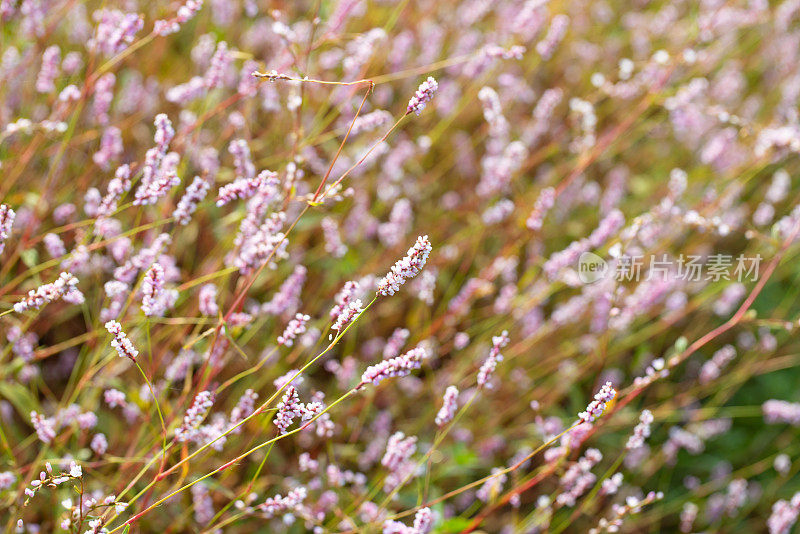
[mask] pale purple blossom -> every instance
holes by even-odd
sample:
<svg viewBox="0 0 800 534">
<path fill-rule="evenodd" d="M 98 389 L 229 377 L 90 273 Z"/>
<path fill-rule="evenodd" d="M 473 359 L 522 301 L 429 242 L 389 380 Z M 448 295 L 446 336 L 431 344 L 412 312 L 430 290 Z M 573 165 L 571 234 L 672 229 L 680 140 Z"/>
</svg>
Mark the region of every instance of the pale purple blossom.
<svg viewBox="0 0 800 534">
<path fill-rule="evenodd" d="M 116 321 L 111 320 L 105 323 L 105 329 L 115 337 L 111 342 L 112 347 L 115 349 L 120 357 L 126 357 L 135 362 L 138 355 L 138 351 L 122 329 L 122 326 Z M 108 403 L 108 391 L 106 399 Z"/>
<path fill-rule="evenodd" d="M 563 38 L 569 25 L 570 20 L 568 16 L 561 14 L 557 14 L 552 20 L 548 32 L 544 38 L 538 42 L 535 48 L 543 59 L 549 59 L 553 54 L 556 48 Z"/>
<path fill-rule="evenodd" d="M 172 188 L 179 184 L 180 180 L 175 171 L 176 161 L 172 161 L 166 158 L 168 146 L 175 134 L 172 124 L 167 115 L 162 113 L 156 116 L 154 123 L 156 128 L 154 139 L 156 146 L 147 151 L 143 167 L 140 184 L 135 193 L 134 205 L 141 205 L 154 204 Z"/>
<path fill-rule="evenodd" d="M 783 423 L 787 423 L 796 426 L 800 426 L 800 403 L 794 403 L 775 399 L 771 399 L 763 403 L 762 408 L 765 422 L 770 424 Z"/>
<path fill-rule="evenodd" d="M 113 73 L 109 72 L 100 77 L 96 82 L 94 87 L 93 114 L 99 124 L 106 124 L 110 121 L 109 112 L 114 95 L 113 91 L 117 79 Z"/>
<path fill-rule="evenodd" d="M 99 433 L 94 435 L 90 443 L 90 447 L 99 457 L 105 454 L 108 448 L 108 442 L 106 437 L 103 433 Z"/>
<path fill-rule="evenodd" d="M 15 211 L 5 204 L 0 204 L 0 253 L 2 253 L 5 247 L 5 241 L 10 236 L 16 215 Z"/>
<path fill-rule="evenodd" d="M 190 222 L 192 214 L 196 211 L 198 205 L 206 196 L 210 188 L 210 184 L 205 180 L 199 176 L 195 176 L 192 182 L 187 188 L 184 194 L 179 201 L 172 215 L 176 222 L 184 226 Z"/>
<path fill-rule="evenodd" d="M 199 309 L 202 314 L 206 316 L 216 316 L 219 310 L 216 300 L 217 296 L 217 287 L 213 284 L 205 284 L 200 289 L 198 297 L 199 301 Z"/>
<path fill-rule="evenodd" d="M 77 287 L 78 279 L 71 274 L 63 271 L 54 282 L 40 286 L 35 290 L 30 290 L 27 296 L 13 306 L 15 312 L 20 313 L 32 309 L 38 309 L 48 303 L 61 299 L 74 304 L 81 304 L 84 300 L 83 295 Z"/>
<path fill-rule="evenodd" d="M 98 9 L 93 13 L 93 17 L 97 24 L 94 35 L 86 45 L 90 48 L 97 49 L 107 56 L 111 56 L 119 53 L 126 49 L 133 41 L 136 33 L 142 29 L 144 24 L 143 17 L 136 13 L 126 13 L 116 9 Z"/>
<path fill-rule="evenodd" d="M 595 396 L 593 401 L 587 406 L 586 410 L 578 414 L 579 419 L 586 423 L 592 423 L 599 417 L 600 417 L 606 408 L 607 404 L 611 402 L 616 397 L 616 392 L 611 382 L 606 382 L 601 388 Z"/>
<path fill-rule="evenodd" d="M 408 104 L 406 114 L 415 113 L 416 115 L 420 115 L 421 111 L 425 108 L 427 103 L 433 98 L 433 96 L 438 89 L 438 84 L 434 78 L 429 76 L 419 87 L 414 96 L 410 100 Z"/>
<path fill-rule="evenodd" d="M 293 422 L 295 418 L 302 416 L 304 411 L 302 403 L 300 403 L 297 389 L 292 385 L 288 385 L 280 402 L 277 407 L 277 412 L 273 421 L 278 430 L 281 435 L 286 434 L 288 428 Z"/>
<path fill-rule="evenodd" d="M 159 316 L 164 314 L 163 298 L 165 277 L 164 268 L 158 263 L 154 263 L 145 274 L 142 284 L 142 310 L 145 316 Z"/>
<path fill-rule="evenodd" d="M 555 189 L 551 187 L 547 187 L 541 191 L 527 220 L 526 225 L 530 230 L 537 231 L 542 228 L 544 218 L 549 210 L 552 208 L 555 203 L 556 193 Z"/>
<path fill-rule="evenodd" d="M 416 276 L 424 266 L 432 248 L 427 235 L 418 237 L 416 242 L 408 251 L 405 257 L 395 263 L 388 274 L 378 282 L 378 294 L 382 296 L 394 295 L 406 281 Z"/>
<path fill-rule="evenodd" d="M 214 394 L 209 391 L 202 391 L 196 395 L 192 404 L 185 414 L 182 424 L 175 432 L 175 439 L 179 442 L 193 441 L 198 434 L 198 428 L 205 418 L 214 402 Z"/>
<path fill-rule="evenodd" d="M 420 347 L 416 347 L 403 355 L 383 361 L 366 369 L 362 375 L 361 384 L 371 383 L 377 385 L 384 379 L 392 377 L 401 377 L 409 375 L 413 369 L 420 369 L 422 360 L 426 357 L 426 351 Z"/>
<path fill-rule="evenodd" d="M 431 531 L 433 524 L 433 514 L 429 508 L 425 507 L 417 511 L 415 515 L 414 521 L 412 526 L 408 526 L 398 521 L 392 520 L 385 521 L 382 527 L 382 534 L 427 534 Z"/>
<path fill-rule="evenodd" d="M 202 7 L 204 0 L 186 0 L 178 9 L 175 17 L 171 19 L 164 19 L 156 20 L 154 24 L 153 33 L 162 36 L 166 36 L 178 32 L 182 24 L 192 19 Z"/>
<path fill-rule="evenodd" d="M 291 347 L 294 343 L 295 338 L 303 334 L 306 330 L 307 323 L 310 319 L 310 316 L 301 313 L 297 313 L 294 318 L 289 321 L 282 335 L 277 338 L 277 342 L 279 345 L 283 345 Z"/>
<path fill-rule="evenodd" d="M 61 58 L 60 48 L 55 44 L 45 49 L 42 55 L 42 65 L 36 81 L 35 88 L 40 93 L 49 93 L 55 91 L 55 86 L 54 81 L 59 75 L 59 66 Z"/>
<path fill-rule="evenodd" d="M 267 518 L 271 518 L 281 514 L 288 513 L 297 509 L 301 506 L 307 495 L 307 490 L 303 487 L 299 487 L 289 491 L 284 498 L 279 494 L 273 497 L 269 498 L 257 507 L 265 514 Z"/>
<path fill-rule="evenodd" d="M 299 297 L 306 279 L 307 269 L 301 265 L 297 265 L 290 276 L 286 279 L 272 299 L 261 307 L 261 312 L 272 315 L 282 315 L 288 313 L 294 313 L 300 302 Z"/>
<path fill-rule="evenodd" d="M 775 502 L 772 507 L 772 512 L 766 523 L 769 530 L 770 534 L 789 534 L 792 528 L 797 521 L 800 510 L 800 492 L 798 492 L 788 501 L 782 499 Z"/>
<path fill-rule="evenodd" d="M 499 351 L 509 343 L 508 331 L 504 331 L 498 336 L 492 336 L 492 347 L 486 359 L 479 370 L 477 377 L 477 381 L 478 387 L 486 387 L 491 388 L 490 382 L 497 365 L 504 358 Z"/>
<path fill-rule="evenodd" d="M 216 206 L 222 206 L 230 202 L 235 199 L 244 199 L 253 197 L 260 191 L 270 187 L 276 187 L 279 183 L 276 173 L 268 170 L 264 170 L 255 177 L 240 177 L 236 179 L 231 183 L 226 185 L 219 189 L 216 202 Z"/>
<path fill-rule="evenodd" d="M 34 411 L 30 413 L 31 422 L 35 430 L 40 441 L 44 443 L 50 443 L 56 437 L 55 425 L 55 421 L 40 414 Z"/>
<path fill-rule="evenodd" d="M 632 450 L 644 447 L 645 439 L 650 436 L 650 426 L 654 419 L 652 413 L 646 409 L 641 412 L 639 419 L 639 423 L 635 426 L 633 433 L 629 438 L 625 448 L 628 450 Z"/>
<path fill-rule="evenodd" d="M 458 406 L 457 404 L 459 392 L 457 388 L 451 385 L 447 388 L 443 397 L 443 405 L 437 413 L 435 420 L 436 425 L 441 428 L 452 420 L 456 412 Z"/>
</svg>

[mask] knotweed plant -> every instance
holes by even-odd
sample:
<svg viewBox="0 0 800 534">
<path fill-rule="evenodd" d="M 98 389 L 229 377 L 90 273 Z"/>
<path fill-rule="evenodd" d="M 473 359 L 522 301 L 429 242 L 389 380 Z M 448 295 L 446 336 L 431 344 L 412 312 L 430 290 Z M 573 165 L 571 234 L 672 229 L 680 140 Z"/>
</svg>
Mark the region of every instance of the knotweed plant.
<svg viewBox="0 0 800 534">
<path fill-rule="evenodd" d="M 93 534 L 257 532 L 374 533 L 795 532 L 800 514 L 800 304 L 800 4 L 794 0 L 670 2 L 500 0 L 146 1 L 0 0 L 0 444 L 0 527 L 4 532 Z"/>
</svg>

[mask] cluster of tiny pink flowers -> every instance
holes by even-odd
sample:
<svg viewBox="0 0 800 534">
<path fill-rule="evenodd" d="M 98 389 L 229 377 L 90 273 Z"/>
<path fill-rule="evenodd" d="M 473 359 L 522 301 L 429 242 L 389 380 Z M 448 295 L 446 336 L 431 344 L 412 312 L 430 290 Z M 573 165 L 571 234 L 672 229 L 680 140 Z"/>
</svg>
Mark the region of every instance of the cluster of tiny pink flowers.
<svg viewBox="0 0 800 534">
<path fill-rule="evenodd" d="M 606 382 L 601 388 L 595 396 L 593 401 L 588 405 L 585 411 L 579 413 L 578 416 L 580 420 L 586 423 L 592 423 L 599 417 L 600 417 L 606 408 L 607 404 L 611 402 L 616 396 L 616 392 L 611 382 Z"/>
<path fill-rule="evenodd" d="M 184 226 L 190 222 L 192 214 L 196 211 L 198 205 L 206 196 L 210 188 L 210 184 L 205 180 L 199 176 L 195 176 L 192 182 L 187 188 L 184 194 L 179 201 L 172 215 L 176 222 Z"/>
<path fill-rule="evenodd" d="M 0 472 L 0 490 L 5 490 L 10 488 L 16 480 L 16 475 L 10 471 Z"/>
<path fill-rule="evenodd" d="M 427 235 L 418 237 L 416 242 L 407 252 L 406 256 L 396 262 L 392 267 L 389 273 L 378 282 L 378 295 L 385 296 L 392 295 L 397 292 L 402 285 L 408 280 L 415 277 L 425 265 L 428 257 L 432 249 L 432 247 Z"/>
<path fill-rule="evenodd" d="M 200 289 L 198 297 L 199 309 L 202 314 L 206 316 L 215 316 L 220 311 L 216 301 L 217 295 L 217 287 L 213 284 L 205 284 Z"/>
<path fill-rule="evenodd" d="M 731 345 L 726 345 L 715 352 L 711 359 L 705 362 L 701 368 L 699 377 L 700 383 L 707 383 L 719 377 L 722 369 L 736 357 L 736 349 Z"/>
<path fill-rule="evenodd" d="M 124 148 L 122 142 L 122 135 L 120 129 L 116 127 L 110 126 L 105 129 L 101 137 L 100 148 L 93 156 L 93 160 L 101 169 L 105 170 L 109 169 L 112 161 L 119 157 L 122 153 Z"/>
<path fill-rule="evenodd" d="M 34 411 L 32 411 L 30 415 L 31 421 L 39 439 L 44 443 L 49 443 L 56 437 L 55 425 L 55 421 L 40 414 Z"/>
<path fill-rule="evenodd" d="M 116 82 L 116 78 L 114 74 L 109 72 L 100 77 L 95 84 L 94 91 L 93 111 L 98 123 L 102 124 L 106 124 L 110 121 L 109 112 L 114 95 L 113 90 Z"/>
<path fill-rule="evenodd" d="M 402 348 L 410 336 L 410 330 L 403 328 L 396 328 L 391 334 L 384 347 L 382 355 L 384 359 L 392 358 L 400 354 Z"/>
<path fill-rule="evenodd" d="M 40 472 L 39 477 L 32 480 L 29 487 L 25 488 L 24 492 L 29 499 L 34 497 L 37 491 L 44 487 L 54 488 L 72 479 L 80 479 L 83 475 L 81 466 L 74 461 L 70 461 L 69 470 L 57 475 L 54 474 L 52 465 L 48 462 L 45 465 L 45 470 Z"/>
<path fill-rule="evenodd" d="M 663 358 L 656 358 L 645 370 L 645 376 L 641 377 L 636 377 L 633 384 L 637 387 L 644 387 L 650 384 L 659 378 L 663 378 L 669 375 L 669 370 L 667 369 Z"/>
<path fill-rule="evenodd" d="M 390 471 L 397 471 L 414 453 L 416 450 L 417 437 L 413 436 L 407 436 L 402 432 L 398 431 L 390 437 L 387 444 L 385 453 L 381 461 L 381 465 L 385 467 Z"/>
<path fill-rule="evenodd" d="M 256 170 L 251 159 L 250 147 L 244 139 L 236 139 L 230 143 L 228 150 L 234 158 L 234 162 L 237 178 L 252 179 L 255 175 Z"/>
<path fill-rule="evenodd" d="M 614 473 L 611 477 L 604 480 L 601 485 L 600 494 L 603 495 L 615 495 L 619 490 L 622 484 L 624 477 L 622 473 Z"/>
<path fill-rule="evenodd" d="M 561 478 L 560 484 L 564 490 L 556 498 L 556 503 L 562 506 L 566 506 L 570 507 L 575 506 L 576 500 L 591 487 L 596 482 L 596 477 L 590 470 L 602 459 L 602 455 L 598 449 L 588 449 L 583 456 L 576 462 L 571 465 Z"/>
<path fill-rule="evenodd" d="M 493 468 L 489 477 L 479 489 L 476 493 L 476 497 L 483 502 L 491 502 L 502 490 L 504 485 L 507 480 L 507 476 L 502 468 L 497 467 Z"/>
<path fill-rule="evenodd" d="M 612 505 L 612 511 L 614 515 L 609 519 L 605 518 L 601 518 L 598 523 L 597 527 L 590 529 L 588 534 L 599 534 L 602 532 L 618 532 L 623 523 L 624 518 L 631 514 L 638 513 L 645 506 L 663 498 L 664 494 L 661 492 L 656 492 L 650 491 L 642 500 L 634 496 L 627 496 L 624 506 L 616 503 Z"/>
<path fill-rule="evenodd" d="M 358 315 L 363 311 L 363 302 L 359 299 L 355 299 L 346 303 L 336 318 L 332 327 L 333 330 L 340 332 Z"/>
<path fill-rule="evenodd" d="M 376 110 L 369 113 L 359 115 L 353 122 L 351 131 L 351 135 L 355 135 L 359 133 L 372 130 L 390 122 L 392 119 L 392 115 L 388 112 L 384 110 Z"/>
<path fill-rule="evenodd" d="M 296 338 L 306 332 L 307 324 L 311 316 L 300 313 L 297 313 L 294 318 L 290 320 L 282 335 L 277 338 L 277 342 L 279 345 L 292 346 Z"/>
<path fill-rule="evenodd" d="M 788 423 L 794 426 L 800 426 L 800 403 L 793 403 L 786 401 L 772 399 L 763 403 L 762 408 L 765 422 L 770 423 Z"/>
<path fill-rule="evenodd" d="M 198 428 L 208 413 L 214 402 L 214 393 L 209 391 L 201 391 L 194 399 L 192 404 L 185 414 L 182 424 L 175 432 L 175 439 L 179 442 L 185 442 L 194 440 L 198 433 Z"/>
<path fill-rule="evenodd" d="M 340 258 L 347 252 L 347 246 L 341 241 L 341 237 L 339 233 L 339 227 L 335 220 L 331 217 L 324 217 L 320 223 L 325 239 L 325 250 L 335 257 Z"/>
<path fill-rule="evenodd" d="M 16 214 L 15 211 L 5 204 L 0 204 L 0 253 L 4 252 L 5 245 L 5 241 L 10 236 Z"/>
<path fill-rule="evenodd" d="M 301 417 L 303 413 L 303 406 L 300 402 L 297 390 L 293 385 L 288 385 L 281 401 L 277 407 L 277 412 L 273 422 L 278 429 L 280 434 L 286 434 L 288 428 L 293 422 L 296 417 Z"/>
<path fill-rule="evenodd" d="M 527 220 L 526 221 L 526 226 L 531 230 L 537 231 L 542 228 L 544 218 L 549 210 L 555 205 L 556 193 L 555 188 L 547 187 L 541 191 Z"/>
<path fill-rule="evenodd" d="M 216 206 L 222 206 L 230 202 L 235 199 L 242 199 L 251 198 L 259 192 L 269 187 L 276 187 L 279 183 L 276 173 L 268 170 L 264 170 L 255 177 L 241 177 L 237 178 L 231 183 L 224 186 L 219 189 L 216 202 Z"/>
<path fill-rule="evenodd" d="M 54 81 L 59 74 L 59 66 L 61 59 L 61 54 L 60 49 L 57 45 L 53 45 L 45 49 L 42 55 L 42 65 L 35 86 L 36 90 L 41 93 L 49 93 L 55 91 L 55 86 Z"/>
<path fill-rule="evenodd" d="M 135 362 L 138 355 L 138 352 L 131 341 L 122 330 L 121 324 L 116 321 L 112 320 L 105 323 L 105 329 L 115 337 L 111 342 L 112 347 L 115 349 L 120 357 L 126 357 L 130 359 Z"/>
<path fill-rule="evenodd" d="M 31 290 L 26 297 L 19 302 L 14 304 L 13 308 L 15 312 L 20 313 L 32 309 L 38 309 L 48 303 L 61 299 L 73 304 L 81 304 L 84 300 L 83 294 L 77 289 L 78 279 L 69 273 L 62 272 L 57 280 L 51 283 L 42 285 L 35 290 Z"/>
<path fill-rule="evenodd" d="M 392 377 L 401 377 L 409 375 L 413 369 L 420 369 L 422 360 L 426 357 L 426 352 L 424 348 L 416 347 L 404 354 L 381 362 L 366 369 L 362 375 L 361 382 L 362 385 L 369 383 L 377 385 L 384 379 Z"/>
<path fill-rule="evenodd" d="M 417 511 L 415 515 L 414 521 L 412 526 L 407 526 L 400 522 L 392 520 L 385 521 L 382 527 L 382 534 L 429 534 L 433 525 L 433 514 L 429 507 L 424 507 Z"/>
<path fill-rule="evenodd" d="M 220 41 L 217 46 L 216 50 L 211 59 L 209 67 L 206 72 L 203 80 L 205 88 L 210 90 L 222 85 L 223 77 L 231 62 L 232 56 L 226 41 Z"/>
<path fill-rule="evenodd" d="M 775 502 L 772 507 L 772 512 L 770 516 L 767 520 L 767 524 L 770 534 L 788 534 L 796 522 L 800 513 L 800 492 L 798 492 L 788 501 L 782 499 Z"/>
<path fill-rule="evenodd" d="M 441 428 L 442 427 L 452 420 L 456 412 L 458 406 L 457 402 L 459 393 L 458 387 L 450 385 L 445 391 L 443 398 L 443 405 L 437 413 L 435 420 L 436 425 Z"/>
<path fill-rule="evenodd" d="M 164 311 L 163 303 L 164 281 L 165 272 L 162 266 L 158 263 L 154 263 L 145 274 L 142 284 L 142 310 L 146 317 L 163 315 Z"/>
<path fill-rule="evenodd" d="M 94 435 L 90 443 L 90 447 L 99 457 L 105 454 L 108 448 L 108 442 L 106 437 L 103 433 L 99 433 Z"/>
<path fill-rule="evenodd" d="M 208 524 L 213 518 L 215 514 L 213 506 L 213 501 L 206 486 L 202 481 L 195 484 L 191 487 L 192 500 L 195 520 L 202 525 Z"/>
<path fill-rule="evenodd" d="M 553 54 L 557 46 L 563 38 L 569 24 L 569 17 L 563 14 L 559 14 L 553 17 L 548 33 L 536 46 L 536 50 L 543 59 L 549 59 Z"/>
<path fill-rule="evenodd" d="M 359 283 L 355 281 L 347 281 L 334 297 L 335 304 L 329 314 L 332 319 L 335 319 L 343 313 L 350 303 L 357 299 L 361 292 L 361 288 Z"/>
<path fill-rule="evenodd" d="M 167 20 L 162 19 L 156 20 L 154 24 L 153 33 L 162 36 L 166 36 L 178 32 L 181 25 L 193 18 L 202 7 L 204 0 L 188 0 L 179 7 L 176 15 L 174 18 Z"/>
<path fill-rule="evenodd" d="M 486 387 L 491 388 L 490 381 L 498 363 L 504 358 L 499 351 L 509 343 L 508 331 L 504 331 L 498 336 L 492 336 L 492 347 L 486 359 L 479 370 L 477 377 L 477 383 L 479 387 Z"/>
<path fill-rule="evenodd" d="M 240 398 L 236 405 L 232 410 L 229 420 L 233 427 L 255 412 L 255 403 L 260 396 L 251 389 L 248 389 Z"/>
<path fill-rule="evenodd" d="M 94 215 L 100 219 L 97 224 L 101 224 L 105 218 L 112 216 L 117 209 L 118 202 L 122 195 L 131 189 L 132 184 L 130 177 L 130 168 L 128 164 L 123 164 L 116 169 L 114 178 L 109 181 L 106 194 L 101 200 L 94 211 Z M 101 232 L 96 233 L 101 234 Z"/>
<path fill-rule="evenodd" d="M 87 44 L 89 48 L 98 50 L 108 57 L 120 53 L 132 43 L 135 36 L 144 26 L 143 16 L 135 13 L 126 13 L 116 9 L 99 9 L 94 12 L 93 17 L 97 23 L 94 35 Z"/>
<path fill-rule="evenodd" d="M 598 247 L 607 240 L 624 225 L 625 219 L 621 211 L 614 209 L 601 220 L 596 229 L 587 237 L 573 242 L 566 248 L 551 255 L 543 265 L 543 269 L 550 279 L 555 279 L 559 272 L 563 269 L 574 266 L 582 253 Z"/>
<path fill-rule="evenodd" d="M 680 515 L 680 531 L 684 533 L 688 533 L 692 532 L 693 524 L 696 519 L 699 512 L 699 507 L 694 503 L 688 502 L 683 505 Z"/>
<path fill-rule="evenodd" d="M 289 491 L 284 498 L 279 494 L 273 497 L 267 499 L 261 504 L 257 507 L 269 518 L 299 509 L 307 495 L 307 490 L 303 487 L 299 487 Z"/>
<path fill-rule="evenodd" d="M 420 115 L 421 111 L 425 108 L 427 103 L 430 102 L 438 88 L 438 84 L 434 78 L 429 76 L 419 87 L 415 94 L 409 101 L 407 108 L 406 114 L 416 113 L 416 115 Z"/>
<path fill-rule="evenodd" d="M 141 205 L 154 204 L 172 188 L 178 185 L 180 181 L 175 171 L 177 161 L 167 155 L 168 146 L 176 133 L 167 115 L 162 113 L 157 115 L 154 122 L 156 129 L 154 139 L 156 146 L 148 150 L 146 154 L 140 184 L 135 193 L 134 205 Z"/>
<path fill-rule="evenodd" d="M 650 426 L 654 419 L 653 415 L 650 411 L 645 409 L 640 413 L 639 422 L 634 428 L 633 434 L 629 438 L 626 445 L 626 450 L 632 450 L 640 448 L 644 446 L 645 439 L 650 436 Z"/>
</svg>

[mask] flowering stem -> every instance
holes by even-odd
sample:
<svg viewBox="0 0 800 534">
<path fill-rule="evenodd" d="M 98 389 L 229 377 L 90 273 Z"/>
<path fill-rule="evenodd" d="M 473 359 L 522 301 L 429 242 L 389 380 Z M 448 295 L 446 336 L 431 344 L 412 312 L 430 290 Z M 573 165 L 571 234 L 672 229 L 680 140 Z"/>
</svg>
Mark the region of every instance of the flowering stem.
<svg viewBox="0 0 800 534">
<path fill-rule="evenodd" d="M 163 497 L 129 519 L 124 523 L 109 532 L 111 534 L 126 525 L 130 525 L 151 510 L 169 499 L 175 495 L 208 478 L 219 472 L 223 471 L 228 468 L 244 459 L 251 454 L 275 442 L 297 433 L 304 429 L 335 406 L 356 392 L 356 388 L 353 388 L 331 404 L 310 420 L 305 425 L 266 441 L 254 447 L 203 476 L 177 489 Z M 181 464 L 177 464 L 172 468 L 176 467 Z"/>
<path fill-rule="evenodd" d="M 139 363 L 134 360 L 134 364 L 140 372 L 150 391 L 160 420 L 163 435 L 162 438 L 162 461 L 166 459 L 166 453 L 167 445 L 166 443 L 167 431 L 162 412 L 154 389 L 150 381 L 139 364 Z M 149 325 L 148 327 L 148 339 L 149 337 Z"/>
</svg>

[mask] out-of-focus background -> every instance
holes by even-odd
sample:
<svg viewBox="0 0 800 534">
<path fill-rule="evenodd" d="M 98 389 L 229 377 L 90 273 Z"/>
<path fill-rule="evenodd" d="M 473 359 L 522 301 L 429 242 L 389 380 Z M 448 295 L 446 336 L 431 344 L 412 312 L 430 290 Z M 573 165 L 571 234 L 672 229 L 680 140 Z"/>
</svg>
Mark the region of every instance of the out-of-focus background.
<svg viewBox="0 0 800 534">
<path fill-rule="evenodd" d="M 791 532 L 800 510 L 798 300 L 799 187 L 800 2 L 743 1 L 352 0 L 284 2 L 217 0 L 177 2 L 41 0 L 0 0 L 0 458 L 0 519 L 7 532 L 373 532 L 414 534 L 468 532 Z"/>
</svg>

